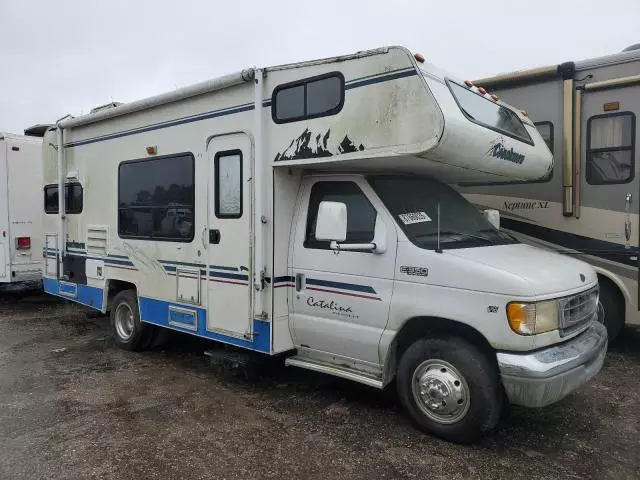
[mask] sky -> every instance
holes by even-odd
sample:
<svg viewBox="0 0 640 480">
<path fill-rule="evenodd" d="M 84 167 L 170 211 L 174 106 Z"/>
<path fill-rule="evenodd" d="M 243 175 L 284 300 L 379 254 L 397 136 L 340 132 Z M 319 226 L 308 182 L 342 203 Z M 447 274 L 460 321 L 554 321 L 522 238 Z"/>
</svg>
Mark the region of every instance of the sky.
<svg viewBox="0 0 640 480">
<path fill-rule="evenodd" d="M 253 66 L 266 66 L 332 56 L 389 45 L 402 45 L 424 54 L 428 61 L 460 77 L 472 79 L 508 71 L 611 54 L 640 41 L 640 0 L 442 0 L 323 0 L 316 2 L 280 0 L 201 0 L 57 0 L 0 0 L 0 131 L 19 133 L 35 123 L 52 123 L 68 113 L 77 116 L 110 101 L 129 102 Z"/>
</svg>

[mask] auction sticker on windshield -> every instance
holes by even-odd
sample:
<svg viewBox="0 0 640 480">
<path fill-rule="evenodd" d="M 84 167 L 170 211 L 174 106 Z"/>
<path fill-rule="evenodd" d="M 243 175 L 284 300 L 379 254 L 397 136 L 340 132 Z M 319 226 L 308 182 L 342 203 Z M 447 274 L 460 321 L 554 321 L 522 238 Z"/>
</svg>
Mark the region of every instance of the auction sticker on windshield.
<svg viewBox="0 0 640 480">
<path fill-rule="evenodd" d="M 404 213 L 398 215 L 401 221 L 406 225 L 418 223 L 429 222 L 432 220 L 425 212 L 412 212 L 410 213 Z"/>
</svg>

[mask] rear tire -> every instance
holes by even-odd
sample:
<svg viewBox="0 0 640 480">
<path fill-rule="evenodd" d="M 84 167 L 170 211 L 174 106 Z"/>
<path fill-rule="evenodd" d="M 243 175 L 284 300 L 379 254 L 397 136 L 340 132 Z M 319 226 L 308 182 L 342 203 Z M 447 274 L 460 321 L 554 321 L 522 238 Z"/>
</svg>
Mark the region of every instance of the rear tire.
<svg viewBox="0 0 640 480">
<path fill-rule="evenodd" d="M 494 428 L 500 417 L 503 405 L 503 394 L 496 367 L 479 348 L 459 337 L 445 336 L 434 338 L 424 338 L 417 341 L 407 349 L 400 360 L 397 375 L 397 388 L 400 399 L 416 426 L 425 432 L 455 443 L 472 443 L 480 438 L 482 434 Z"/>
<path fill-rule="evenodd" d="M 598 320 L 602 322 L 607 328 L 608 338 L 609 343 L 614 342 L 623 328 L 625 322 L 624 299 L 623 297 L 612 281 L 604 277 L 599 277 L 599 305 Z"/>
<path fill-rule="evenodd" d="M 110 322 L 115 342 L 119 347 L 128 350 L 143 350 L 149 346 L 153 338 L 153 327 L 145 324 L 140 321 L 138 304 L 136 292 L 132 290 L 125 290 L 118 293 L 114 299 L 110 314 Z"/>
</svg>

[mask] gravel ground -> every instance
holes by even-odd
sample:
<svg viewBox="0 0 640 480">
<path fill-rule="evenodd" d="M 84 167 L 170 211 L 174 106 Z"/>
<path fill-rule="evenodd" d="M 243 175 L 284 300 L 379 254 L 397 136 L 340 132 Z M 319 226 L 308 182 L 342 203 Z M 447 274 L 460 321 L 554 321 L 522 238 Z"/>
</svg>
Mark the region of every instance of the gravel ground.
<svg viewBox="0 0 640 480">
<path fill-rule="evenodd" d="M 208 344 L 176 334 L 167 348 L 137 354 L 116 349 L 110 337 L 107 319 L 75 305 L 63 303 L 35 292 L 0 292 L 0 480 L 77 478 L 124 479 L 182 478 L 189 479 L 307 478 L 311 479 L 442 478 L 594 478 L 603 479 L 640 478 L 640 440 L 638 413 L 640 406 L 640 331 L 624 331 L 622 341 L 610 351 L 603 370 L 591 383 L 555 405 L 539 410 L 510 407 L 496 431 L 474 447 L 453 445 L 420 433 L 410 425 L 393 395 L 326 376 L 264 363 L 258 376 L 252 369 L 245 376 L 214 365 L 202 353 Z"/>
</svg>

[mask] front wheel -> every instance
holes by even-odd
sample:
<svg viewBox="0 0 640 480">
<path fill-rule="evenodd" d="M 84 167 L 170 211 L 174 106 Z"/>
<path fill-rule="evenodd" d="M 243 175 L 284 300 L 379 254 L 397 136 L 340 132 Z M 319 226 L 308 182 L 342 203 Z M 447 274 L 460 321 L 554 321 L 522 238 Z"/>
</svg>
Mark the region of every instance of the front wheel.
<svg viewBox="0 0 640 480">
<path fill-rule="evenodd" d="M 471 443 L 495 426 L 499 420 L 503 404 L 503 396 L 496 367 L 480 349 L 463 339 L 456 337 L 421 338 L 407 349 L 400 360 L 397 376 L 397 386 L 399 397 L 414 423 L 422 430 L 446 440 L 458 443 Z"/>
<path fill-rule="evenodd" d="M 612 281 L 606 278 L 599 278 L 599 293 L 598 320 L 606 326 L 607 330 L 609 343 L 611 343 L 617 338 L 623 327 L 625 322 L 624 302 L 624 298 Z"/>
</svg>

